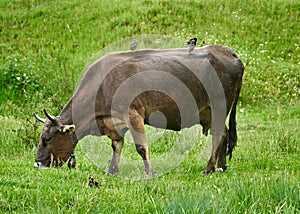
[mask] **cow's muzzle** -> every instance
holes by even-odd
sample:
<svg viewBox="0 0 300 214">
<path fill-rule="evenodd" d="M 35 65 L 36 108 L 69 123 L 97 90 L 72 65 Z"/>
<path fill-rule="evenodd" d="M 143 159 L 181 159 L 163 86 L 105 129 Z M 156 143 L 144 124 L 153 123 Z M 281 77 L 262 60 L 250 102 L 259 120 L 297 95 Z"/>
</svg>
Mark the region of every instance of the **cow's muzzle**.
<svg viewBox="0 0 300 214">
<path fill-rule="evenodd" d="M 37 169 L 41 169 L 44 168 L 42 169 L 50 168 L 45 166 L 40 162 L 35 162 L 34 164 L 34 168 Z"/>
</svg>

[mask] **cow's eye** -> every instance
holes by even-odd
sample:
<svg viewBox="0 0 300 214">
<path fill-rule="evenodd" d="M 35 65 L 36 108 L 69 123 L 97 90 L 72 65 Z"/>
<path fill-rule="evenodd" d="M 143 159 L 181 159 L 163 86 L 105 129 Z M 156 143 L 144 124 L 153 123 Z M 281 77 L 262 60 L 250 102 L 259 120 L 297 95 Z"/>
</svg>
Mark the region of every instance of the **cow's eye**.
<svg viewBox="0 0 300 214">
<path fill-rule="evenodd" d="M 46 141 L 50 141 L 52 138 L 53 137 L 49 137 L 45 138 Z"/>
<path fill-rule="evenodd" d="M 52 137 L 45 137 L 45 143 L 48 144 L 52 139 Z"/>
</svg>

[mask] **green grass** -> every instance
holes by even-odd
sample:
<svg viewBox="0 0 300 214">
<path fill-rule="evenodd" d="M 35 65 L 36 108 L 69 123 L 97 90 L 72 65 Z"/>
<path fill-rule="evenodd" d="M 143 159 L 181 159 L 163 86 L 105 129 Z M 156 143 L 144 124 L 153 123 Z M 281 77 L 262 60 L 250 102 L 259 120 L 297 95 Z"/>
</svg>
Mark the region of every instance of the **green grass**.
<svg viewBox="0 0 300 214">
<path fill-rule="evenodd" d="M 300 119 L 300 51 L 299 34 L 300 4 L 298 0 L 278 1 L 230 1 L 121 1 L 88 1 L 0 0 L 0 182 L 0 212 L 31 213 L 43 212 L 82 213 L 94 212 L 99 213 L 300 213 L 300 173 L 300 136 L 299 125 Z M 200 174 L 206 164 L 202 161 L 203 144 L 195 148 L 182 163 L 164 175 L 151 180 L 127 180 L 120 176 L 106 176 L 104 170 L 91 161 L 80 146 L 76 148 L 78 165 L 76 170 L 68 170 L 66 166 L 60 169 L 36 170 L 32 167 L 41 128 L 41 124 L 34 119 L 33 112 L 41 112 L 45 107 L 53 114 L 58 114 L 73 93 L 87 63 L 102 49 L 122 39 L 145 34 L 162 34 L 184 41 L 195 36 L 209 44 L 224 44 L 233 48 L 244 63 L 246 68 L 237 117 L 239 142 L 226 173 L 216 173 L 206 176 Z M 173 133 L 164 135 L 152 148 L 150 156 L 155 157 L 169 150 L 172 143 L 165 144 L 177 136 Z M 124 152 L 124 156 L 139 159 L 132 144 L 126 143 Z M 88 188 L 88 178 L 92 174 L 101 184 L 100 190 Z"/>
</svg>

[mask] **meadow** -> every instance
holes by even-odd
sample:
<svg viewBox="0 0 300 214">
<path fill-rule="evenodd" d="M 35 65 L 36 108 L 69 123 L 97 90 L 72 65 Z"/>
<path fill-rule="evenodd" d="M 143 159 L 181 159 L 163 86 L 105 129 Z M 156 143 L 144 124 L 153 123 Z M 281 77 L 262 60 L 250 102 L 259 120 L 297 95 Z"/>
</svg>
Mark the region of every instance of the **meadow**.
<svg viewBox="0 0 300 214">
<path fill-rule="evenodd" d="M 252 0 L 170 1 L 161 0 L 117 1 L 92 0 L 88 1 L 52 0 L 0 0 L 0 157 L 0 212 L 23 213 L 193 213 L 300 213 L 300 144 L 300 80 L 300 4 L 299 0 L 273 1 Z M 42 125 L 33 116 L 34 111 L 42 115 L 43 108 L 57 116 L 75 90 L 83 71 L 94 56 L 103 49 L 120 40 L 140 35 L 164 35 L 184 41 L 194 37 L 199 39 L 199 46 L 210 44 L 220 44 L 232 47 L 245 65 L 245 72 L 237 116 L 238 145 L 233 153 L 233 159 L 228 162 L 228 170 L 224 173 L 202 174 L 206 164 L 199 159 L 203 151 L 203 146 L 195 147 L 181 164 L 164 174 L 153 179 L 132 180 L 117 176 L 109 176 L 87 156 L 83 148 L 78 145 L 75 151 L 77 155 L 77 170 L 69 170 L 66 165 L 59 169 L 39 170 L 32 169 Z M 175 134 L 160 140 L 154 150 L 150 151 L 151 156 L 162 153 L 172 140 Z M 88 178 L 91 174 L 101 183 L 100 188 L 88 188 Z M 139 158 L 130 143 L 125 144 L 125 155 Z"/>
</svg>

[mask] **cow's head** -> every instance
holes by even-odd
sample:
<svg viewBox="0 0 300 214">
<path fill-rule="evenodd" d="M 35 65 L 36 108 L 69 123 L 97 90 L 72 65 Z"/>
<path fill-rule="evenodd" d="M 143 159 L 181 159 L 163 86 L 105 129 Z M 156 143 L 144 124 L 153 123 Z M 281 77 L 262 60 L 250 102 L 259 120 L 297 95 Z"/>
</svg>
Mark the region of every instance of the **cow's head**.
<svg viewBox="0 0 300 214">
<path fill-rule="evenodd" d="M 75 129 L 74 125 L 65 125 L 60 117 L 54 117 L 47 113 L 47 112 L 44 108 L 44 112 L 47 118 L 45 119 L 40 117 L 36 114 L 34 114 L 39 121 L 44 123 L 44 127 L 40 136 L 37 153 L 34 166 L 35 168 L 48 167 L 52 166 L 55 167 L 59 167 L 63 165 L 68 159 L 73 152 L 77 141 L 75 134 L 74 135 Z"/>
</svg>

